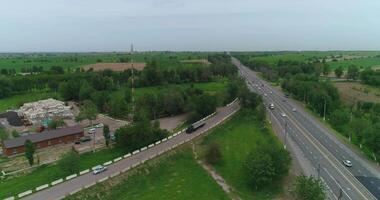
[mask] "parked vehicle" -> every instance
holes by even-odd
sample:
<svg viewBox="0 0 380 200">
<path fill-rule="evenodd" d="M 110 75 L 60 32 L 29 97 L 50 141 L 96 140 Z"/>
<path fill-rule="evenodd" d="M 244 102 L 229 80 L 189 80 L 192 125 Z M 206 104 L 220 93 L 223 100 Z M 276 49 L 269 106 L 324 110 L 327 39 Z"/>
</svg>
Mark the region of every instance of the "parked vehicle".
<svg viewBox="0 0 380 200">
<path fill-rule="evenodd" d="M 95 125 L 95 128 L 103 128 L 104 126 L 104 124 L 102 123 L 98 123 L 100 124 Z"/>
<path fill-rule="evenodd" d="M 83 136 L 85 137 L 81 137 L 79 141 L 82 142 L 84 142 L 91 141 L 91 137 L 89 136 Z"/>
<path fill-rule="evenodd" d="M 94 176 L 95 175 L 103 172 L 107 170 L 107 168 L 105 166 L 99 165 L 95 167 L 93 171 Z"/>
<path fill-rule="evenodd" d="M 190 134 L 191 133 L 204 126 L 206 124 L 203 122 L 197 122 L 199 123 L 194 123 L 187 127 L 189 128 L 186 129 L 186 133 Z"/>
<path fill-rule="evenodd" d="M 81 142 L 82 141 L 79 140 L 75 141 L 75 144 L 81 144 Z"/>
<path fill-rule="evenodd" d="M 96 132 L 96 129 L 94 128 L 90 128 L 88 131 L 89 134 L 92 134 Z"/>
</svg>

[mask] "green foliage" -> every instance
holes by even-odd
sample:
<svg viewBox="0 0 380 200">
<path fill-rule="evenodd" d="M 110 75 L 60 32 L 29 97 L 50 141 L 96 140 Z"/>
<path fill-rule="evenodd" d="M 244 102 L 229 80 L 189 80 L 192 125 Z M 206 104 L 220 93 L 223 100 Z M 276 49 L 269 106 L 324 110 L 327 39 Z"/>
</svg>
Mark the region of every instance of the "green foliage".
<svg viewBox="0 0 380 200">
<path fill-rule="evenodd" d="M 55 119 L 51 120 L 48 124 L 48 128 L 51 129 L 57 129 L 57 128 L 62 126 L 66 124 L 65 123 L 63 119 L 59 118 L 60 119 Z"/>
<path fill-rule="evenodd" d="M 298 176 L 295 185 L 295 195 L 298 200 L 322 200 L 326 199 L 325 186 L 321 180 L 316 179 L 312 176 L 306 177 L 308 176 L 300 175 L 302 176 Z"/>
<path fill-rule="evenodd" d="M 21 135 L 15 130 L 12 131 L 12 136 L 15 138 L 19 137 Z"/>
<path fill-rule="evenodd" d="M 58 165 L 64 174 L 68 175 L 73 174 L 79 172 L 80 168 L 80 156 L 74 151 L 72 150 L 62 155 L 60 160 L 58 161 Z"/>
<path fill-rule="evenodd" d="M 171 153 L 154 159 L 153 161 L 145 162 L 143 166 L 131 170 L 115 178 L 116 182 L 113 180 L 101 183 L 79 192 L 66 198 L 68 200 L 96 199 L 109 200 L 125 200 L 134 199 L 143 200 L 160 199 L 171 200 L 186 199 L 209 200 L 215 199 L 222 200 L 230 199 L 222 189 L 194 159 L 190 148 L 182 148 Z M 112 181 L 112 189 L 108 186 Z"/>
<path fill-rule="evenodd" d="M 24 145 L 25 147 L 25 156 L 27 159 L 30 166 L 32 166 L 34 163 L 34 157 L 35 149 L 36 151 L 35 145 L 32 141 L 28 140 L 26 140 Z"/>
<path fill-rule="evenodd" d="M 118 118 L 126 118 L 128 114 L 129 108 L 128 110 L 128 105 L 123 96 L 112 96 L 109 102 L 109 112 L 111 116 Z"/>
<path fill-rule="evenodd" d="M 350 118 L 350 115 L 348 111 L 347 110 L 337 109 L 331 113 L 331 114 L 329 118 L 330 122 L 335 129 L 343 133 L 343 132 L 347 130 L 345 129 L 348 128 L 345 123 L 349 122 Z"/>
<path fill-rule="evenodd" d="M 214 143 L 209 144 L 208 147 L 206 154 L 206 159 L 207 163 L 214 165 L 220 163 L 222 160 L 222 156 L 219 145 L 217 145 L 219 144 L 214 142 Z"/>
<path fill-rule="evenodd" d="M 273 182 L 273 180 L 278 180 L 285 176 L 288 172 L 291 160 L 289 152 L 278 146 L 274 147 L 269 144 L 265 144 L 259 147 L 255 146 L 248 156 L 244 164 L 244 167 L 246 171 L 249 185 L 254 189 L 257 190 L 257 189 Z"/>
<path fill-rule="evenodd" d="M 5 140 L 9 138 L 9 134 L 8 133 L 4 128 L 0 127 L 0 138 L 1 140 Z"/>
<path fill-rule="evenodd" d="M 348 68 L 347 73 L 347 79 L 350 79 L 355 80 L 359 78 L 359 71 L 358 67 L 354 65 L 350 65 Z"/>
<path fill-rule="evenodd" d="M 97 107 L 96 106 L 92 101 L 88 100 L 87 100 L 85 101 L 84 101 L 82 106 L 80 108 L 80 112 L 77 117 L 77 120 L 80 121 L 84 120 L 85 119 L 90 120 L 92 123 L 92 120 L 95 120 L 98 113 Z"/>
<path fill-rule="evenodd" d="M 103 129 L 103 135 L 105 139 L 106 144 L 107 148 L 109 146 L 110 138 L 110 133 L 109 126 L 106 124 L 104 124 Z"/>
<path fill-rule="evenodd" d="M 162 139 L 168 136 L 168 132 L 166 130 L 162 130 L 155 126 L 151 124 L 149 120 L 145 118 L 141 117 L 137 118 L 136 116 L 134 123 L 120 128 L 115 131 L 116 142 L 118 146 L 126 149 L 131 152 L 137 149 L 139 149 L 150 144 Z"/>
<path fill-rule="evenodd" d="M 206 93 L 205 93 L 196 98 L 195 103 L 195 111 L 196 115 L 199 119 L 208 115 L 216 111 L 217 104 L 217 100 L 215 96 L 210 95 Z"/>
<path fill-rule="evenodd" d="M 339 67 L 337 67 L 334 71 L 337 78 L 340 78 L 343 74 L 343 69 L 340 65 Z"/>
</svg>

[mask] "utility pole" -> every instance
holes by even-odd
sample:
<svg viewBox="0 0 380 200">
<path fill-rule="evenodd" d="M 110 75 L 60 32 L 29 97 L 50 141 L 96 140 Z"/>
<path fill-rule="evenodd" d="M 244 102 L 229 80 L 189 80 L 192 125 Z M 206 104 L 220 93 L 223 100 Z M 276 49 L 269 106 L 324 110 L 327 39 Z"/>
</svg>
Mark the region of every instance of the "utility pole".
<svg viewBox="0 0 380 200">
<path fill-rule="evenodd" d="M 318 181 L 320 178 L 320 167 L 321 167 L 319 162 L 318 164 L 317 173 Z"/>
<path fill-rule="evenodd" d="M 284 137 L 284 149 L 288 148 L 287 147 L 287 121 L 285 118 L 285 122 Z"/>
<path fill-rule="evenodd" d="M 130 52 L 131 58 L 131 96 L 132 108 L 131 121 L 134 122 L 135 107 L 134 98 L 134 62 L 133 60 L 134 48 L 132 43 L 131 46 Z"/>
<path fill-rule="evenodd" d="M 134 120 L 135 109 L 134 100 L 134 69 L 133 62 L 133 58 L 131 59 L 132 69 L 132 79 L 131 83 L 132 85 L 131 92 L 132 94 L 131 93 L 132 108 L 132 123 Z"/>
<path fill-rule="evenodd" d="M 326 100 L 326 96 L 324 96 L 324 117 L 323 118 L 325 122 L 326 119 L 326 107 L 327 101 Z"/>
</svg>

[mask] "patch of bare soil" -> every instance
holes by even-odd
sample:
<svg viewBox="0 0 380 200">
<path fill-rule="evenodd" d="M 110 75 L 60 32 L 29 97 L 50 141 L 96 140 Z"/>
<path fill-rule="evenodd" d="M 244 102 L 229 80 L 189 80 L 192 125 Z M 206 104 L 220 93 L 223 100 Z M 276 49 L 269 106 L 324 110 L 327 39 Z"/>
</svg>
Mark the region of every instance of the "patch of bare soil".
<svg viewBox="0 0 380 200">
<path fill-rule="evenodd" d="M 181 60 L 180 62 L 184 63 L 188 63 L 199 64 L 209 65 L 212 63 L 210 62 L 206 59 L 193 59 L 191 60 Z"/>
<path fill-rule="evenodd" d="M 161 118 L 157 120 L 160 122 L 160 127 L 161 129 L 165 129 L 171 132 L 182 123 L 186 121 L 186 120 L 189 115 L 188 113 L 183 113 L 185 114 L 176 115 L 176 116 Z"/>
<path fill-rule="evenodd" d="M 83 67 L 81 67 L 85 70 L 93 69 L 95 71 L 101 71 L 106 69 L 110 69 L 114 71 L 123 71 L 128 69 L 132 69 L 132 64 L 133 64 L 133 68 L 137 70 L 143 70 L 146 65 L 145 63 L 96 63 L 97 64 L 93 64 L 87 65 Z"/>
<path fill-rule="evenodd" d="M 380 103 L 380 91 L 370 87 L 357 82 L 334 82 L 334 84 L 338 89 L 340 95 L 345 102 L 351 104 L 355 102 L 360 101 L 375 102 Z"/>
</svg>

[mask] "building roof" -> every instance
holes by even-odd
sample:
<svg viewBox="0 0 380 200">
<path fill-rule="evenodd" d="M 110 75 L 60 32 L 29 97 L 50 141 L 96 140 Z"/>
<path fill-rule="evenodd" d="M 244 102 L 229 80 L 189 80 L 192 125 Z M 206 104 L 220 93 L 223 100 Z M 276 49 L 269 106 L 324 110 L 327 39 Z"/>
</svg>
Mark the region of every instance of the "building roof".
<svg viewBox="0 0 380 200">
<path fill-rule="evenodd" d="M 48 140 L 62 137 L 70 135 L 77 134 L 83 132 L 83 128 L 79 125 L 74 125 L 76 126 L 72 126 L 58 129 L 54 130 L 50 130 L 39 133 L 31 134 L 23 136 L 21 136 L 17 138 L 10 139 L 3 141 L 3 144 L 5 148 L 12 148 L 22 146 L 24 146 L 26 140 L 29 140 L 35 143 Z"/>
</svg>

